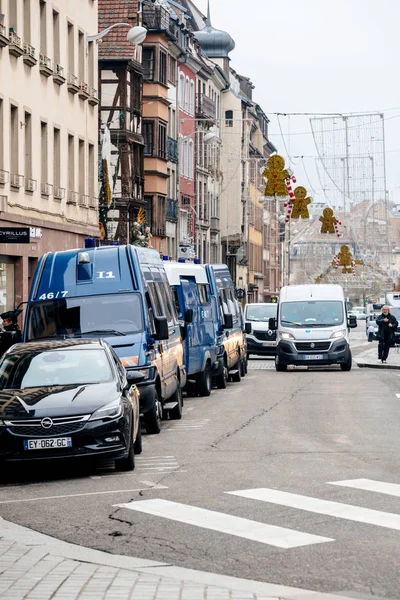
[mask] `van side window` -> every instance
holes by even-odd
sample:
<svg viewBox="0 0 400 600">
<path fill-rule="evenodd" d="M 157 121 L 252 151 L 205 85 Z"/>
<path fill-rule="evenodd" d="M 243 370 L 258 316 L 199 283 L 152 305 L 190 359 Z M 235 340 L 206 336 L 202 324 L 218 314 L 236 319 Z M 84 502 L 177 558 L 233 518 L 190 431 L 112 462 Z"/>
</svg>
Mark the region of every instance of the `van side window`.
<svg viewBox="0 0 400 600">
<path fill-rule="evenodd" d="M 149 282 L 147 284 L 148 286 L 148 290 L 151 302 L 151 305 L 154 311 L 155 316 L 164 316 L 163 308 L 159 297 L 156 290 L 156 284 L 153 282 Z"/>
<path fill-rule="evenodd" d="M 226 295 L 228 307 L 228 312 L 233 316 L 233 320 L 234 324 L 238 324 L 239 322 L 239 317 L 236 304 L 236 300 L 233 295 L 232 288 L 228 288 L 224 290 Z"/>
<path fill-rule="evenodd" d="M 151 297 L 149 291 L 147 291 L 145 295 L 146 301 L 147 309 L 149 320 L 150 330 L 152 334 L 155 332 L 154 315 L 154 310 L 152 304 Z"/>
<path fill-rule="evenodd" d="M 173 321 L 176 325 L 178 322 L 178 315 L 175 304 L 172 289 L 167 282 L 164 282 L 164 287 L 169 307 L 170 312 L 172 316 Z"/>
<path fill-rule="evenodd" d="M 168 296 L 163 282 L 158 282 L 154 285 L 159 296 L 160 301 L 163 307 L 164 312 L 163 313 L 167 318 L 169 327 L 174 324 L 172 311 L 171 310 L 171 303 Z"/>
<path fill-rule="evenodd" d="M 173 292 L 172 290 L 174 302 L 176 312 L 179 318 L 183 318 L 183 314 L 182 314 L 179 302 L 178 292 L 176 288 L 173 288 Z"/>
<path fill-rule="evenodd" d="M 200 298 L 200 304 L 203 305 L 208 305 L 209 303 L 208 297 L 207 286 L 204 284 L 197 284 L 198 293 Z"/>
</svg>

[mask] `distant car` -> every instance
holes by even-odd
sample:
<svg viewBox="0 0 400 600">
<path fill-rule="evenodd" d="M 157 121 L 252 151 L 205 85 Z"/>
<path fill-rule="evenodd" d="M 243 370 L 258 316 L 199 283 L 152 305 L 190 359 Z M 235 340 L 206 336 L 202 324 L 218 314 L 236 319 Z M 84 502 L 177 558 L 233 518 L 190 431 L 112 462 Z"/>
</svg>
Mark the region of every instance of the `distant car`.
<svg viewBox="0 0 400 600">
<path fill-rule="evenodd" d="M 110 346 L 105 341 L 83 340 L 64 341 L 47 341 L 18 344 L 9 349 L 0 362 L 0 461 L 24 461 L 89 457 L 114 459 L 116 469 L 122 471 L 134 470 L 134 454 L 140 454 L 142 447 L 139 413 L 139 393 L 135 383 L 145 375 L 137 371 L 126 371 Z"/>
<path fill-rule="evenodd" d="M 371 315 L 367 317 L 366 322 L 366 334 L 368 338 L 368 330 L 371 325 L 375 326 L 374 327 L 373 339 L 375 340 L 377 339 L 378 329 L 379 329 L 377 324 L 376 323 L 376 319 L 377 315 Z"/>
<path fill-rule="evenodd" d="M 395 345 L 400 345 L 400 325 L 399 326 L 395 331 L 394 334 L 394 341 Z M 390 307 L 390 312 L 394 315 L 398 322 L 400 324 L 400 309 L 396 308 Z"/>
<path fill-rule="evenodd" d="M 276 337 L 276 331 L 270 330 L 269 323 L 269 318 L 276 318 L 278 305 L 274 303 L 250 303 L 246 305 L 244 314 L 247 343 L 247 357 L 251 354 L 265 356 L 275 356 L 277 344 Z"/>
<path fill-rule="evenodd" d="M 364 307 L 356 306 L 355 308 L 354 306 L 350 312 L 350 314 L 356 316 L 357 320 L 366 320 L 367 318 L 366 309 L 365 311 Z"/>
</svg>

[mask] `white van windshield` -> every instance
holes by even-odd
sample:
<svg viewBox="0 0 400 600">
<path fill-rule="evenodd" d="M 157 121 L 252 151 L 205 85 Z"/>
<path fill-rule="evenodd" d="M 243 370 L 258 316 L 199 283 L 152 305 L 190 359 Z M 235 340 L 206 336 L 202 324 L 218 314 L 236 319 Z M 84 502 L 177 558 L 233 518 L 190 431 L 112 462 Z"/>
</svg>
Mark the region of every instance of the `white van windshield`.
<svg viewBox="0 0 400 600">
<path fill-rule="evenodd" d="M 343 324 L 344 318 L 343 303 L 339 301 L 301 301 L 297 302 L 283 302 L 280 306 L 280 325 L 300 328 L 305 327 L 309 328 L 316 327 L 324 327 L 335 326 Z"/>
<path fill-rule="evenodd" d="M 246 311 L 245 316 L 246 320 L 251 321 L 255 321 L 268 322 L 270 318 L 275 318 L 277 313 L 277 304 L 270 303 L 272 304 L 262 304 L 256 305 L 252 304 L 246 306 Z"/>
</svg>

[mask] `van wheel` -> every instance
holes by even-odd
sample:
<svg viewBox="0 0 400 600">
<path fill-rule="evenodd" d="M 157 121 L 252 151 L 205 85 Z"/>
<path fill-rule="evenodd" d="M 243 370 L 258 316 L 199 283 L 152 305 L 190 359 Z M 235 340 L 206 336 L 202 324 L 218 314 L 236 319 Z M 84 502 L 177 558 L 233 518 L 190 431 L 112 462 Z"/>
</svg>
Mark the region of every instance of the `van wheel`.
<svg viewBox="0 0 400 600">
<path fill-rule="evenodd" d="M 135 467 L 135 457 L 133 437 L 133 427 L 132 425 L 130 440 L 128 455 L 126 458 L 120 459 L 115 460 L 115 471 L 133 471 Z"/>
<path fill-rule="evenodd" d="M 211 392 L 212 383 L 211 370 L 209 363 L 207 362 L 204 370 L 198 374 L 196 387 L 197 391 L 200 396 L 206 397 L 210 396 Z"/>
<path fill-rule="evenodd" d="M 135 455 L 138 455 L 142 453 L 142 436 L 141 425 L 139 421 L 139 423 L 138 430 L 135 442 L 134 443 L 134 451 Z"/>
<path fill-rule="evenodd" d="M 144 415 L 144 422 L 147 434 L 151 435 L 154 434 L 159 434 L 161 430 L 161 419 L 162 407 L 161 407 L 157 391 L 155 391 L 154 396 L 154 403 L 152 409 Z"/>
<path fill-rule="evenodd" d="M 178 386 L 172 397 L 168 400 L 171 402 L 177 402 L 177 405 L 173 409 L 169 410 L 169 415 L 170 419 L 175 420 L 180 420 L 182 417 L 182 411 L 183 403 L 182 390 L 178 379 Z"/>
<path fill-rule="evenodd" d="M 342 372 L 343 371 L 350 371 L 352 367 L 352 355 L 350 349 L 349 352 L 348 358 L 346 362 L 340 364 Z"/>
<path fill-rule="evenodd" d="M 239 383 L 241 380 L 241 368 L 242 370 L 241 360 L 239 359 L 235 366 L 235 370 L 237 370 L 237 372 L 231 376 L 231 381 L 234 382 Z"/>
<path fill-rule="evenodd" d="M 219 366 L 217 375 L 215 377 L 215 383 L 217 388 L 220 389 L 226 389 L 227 385 L 228 375 L 227 368 L 225 364 L 224 359 L 219 359 Z"/>
<path fill-rule="evenodd" d="M 275 367 L 277 372 L 283 372 L 287 371 L 287 365 L 281 364 L 280 365 L 279 357 L 280 356 L 276 355 L 275 360 Z"/>
</svg>

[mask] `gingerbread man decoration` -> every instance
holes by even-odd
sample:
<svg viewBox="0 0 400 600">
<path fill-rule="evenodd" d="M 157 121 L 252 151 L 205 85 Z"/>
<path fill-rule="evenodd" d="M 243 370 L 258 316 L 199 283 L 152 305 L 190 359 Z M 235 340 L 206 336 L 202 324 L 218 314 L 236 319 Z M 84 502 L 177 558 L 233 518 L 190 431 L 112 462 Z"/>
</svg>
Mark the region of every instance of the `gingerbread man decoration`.
<svg viewBox="0 0 400 600">
<path fill-rule="evenodd" d="M 330 208 L 324 208 L 322 216 L 318 219 L 322 223 L 320 232 L 325 235 L 326 233 L 333 234 L 335 233 L 335 225 L 339 221 L 335 218 L 333 210 Z"/>
<path fill-rule="evenodd" d="M 288 193 L 285 181 L 289 176 L 289 172 L 284 169 L 285 165 L 284 159 L 279 155 L 274 155 L 269 158 L 266 167 L 263 172 L 263 176 L 267 179 L 267 184 L 263 195 L 271 197 L 275 196 L 286 197 Z"/>
<path fill-rule="evenodd" d="M 309 219 L 309 212 L 307 207 L 311 203 L 311 199 L 307 195 L 307 189 L 301 186 L 297 186 L 294 191 L 294 199 L 290 200 L 290 203 L 293 204 L 293 209 L 291 215 L 291 219 L 297 219 L 301 217 L 303 219 Z"/>
<path fill-rule="evenodd" d="M 342 269 L 342 273 L 352 273 L 353 269 L 353 262 L 352 255 L 350 251 L 348 246 L 344 245 L 345 246 L 342 246 L 338 255 L 338 266 L 344 267 Z"/>
</svg>

